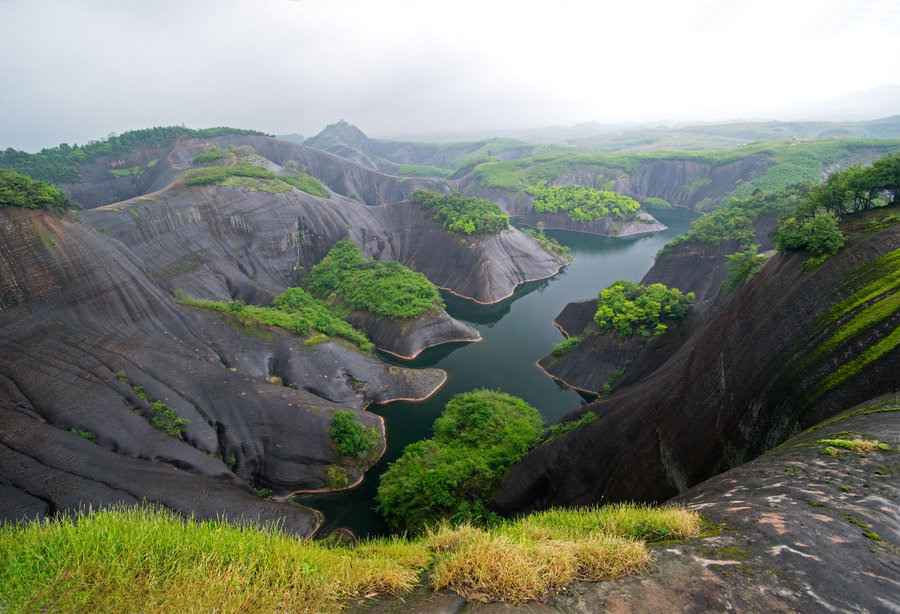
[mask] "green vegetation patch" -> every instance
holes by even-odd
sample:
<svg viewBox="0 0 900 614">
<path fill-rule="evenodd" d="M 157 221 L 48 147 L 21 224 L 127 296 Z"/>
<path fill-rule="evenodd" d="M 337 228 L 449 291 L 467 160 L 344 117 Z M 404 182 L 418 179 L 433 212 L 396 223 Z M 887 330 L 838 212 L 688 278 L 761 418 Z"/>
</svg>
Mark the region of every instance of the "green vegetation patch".
<svg viewBox="0 0 900 614">
<path fill-rule="evenodd" d="M 230 151 L 221 149 L 217 147 L 213 147 L 206 152 L 195 157 L 192 161 L 192 165 L 218 164 L 224 161 L 233 159 L 233 155 Z"/>
<path fill-rule="evenodd" d="M 267 326 L 275 326 L 301 336 L 319 333 L 341 337 L 353 343 L 364 351 L 371 351 L 375 347 L 364 335 L 334 313 L 322 302 L 310 295 L 302 289 L 294 287 L 286 289 L 284 293 L 276 297 L 271 306 L 261 307 L 246 305 L 242 301 L 224 302 L 195 299 L 176 291 L 176 297 L 183 305 L 220 312 L 245 323 L 255 323 Z"/>
<path fill-rule="evenodd" d="M 755 275 L 761 271 L 765 264 L 766 257 L 757 253 L 759 245 L 755 243 L 746 249 L 727 256 L 729 260 L 728 267 L 728 275 L 722 287 L 725 292 L 731 292 L 747 280 L 752 279 Z"/>
<path fill-rule="evenodd" d="M 289 174 L 277 175 L 265 168 L 244 161 L 231 166 L 214 166 L 191 169 L 183 174 L 185 186 L 218 185 L 239 188 L 246 188 L 274 193 L 283 193 L 295 188 L 318 197 L 331 198 L 330 193 L 318 180 L 308 175 L 294 171 Z M 244 153 L 239 148 L 227 151 L 219 150 L 215 154 L 221 152 L 228 156 L 235 152 Z M 213 152 L 215 149 L 200 156 L 194 160 Z M 243 154 L 242 159 L 246 160 L 247 156 Z M 215 162 L 214 158 L 206 162 Z"/>
<path fill-rule="evenodd" d="M 782 215 L 790 213 L 801 203 L 808 190 L 808 186 L 797 186 L 790 189 L 767 193 L 759 192 L 747 198 L 742 199 L 732 198 L 720 206 L 717 210 L 693 220 L 689 232 L 676 238 L 661 249 L 657 257 L 682 244 L 701 245 L 721 245 L 730 241 L 736 242 L 740 251 L 750 247 L 756 235 L 754 224 L 760 216 L 772 214 Z"/>
<path fill-rule="evenodd" d="M 12 206 L 31 209 L 52 209 L 62 213 L 70 209 L 81 209 L 80 205 L 70 200 L 63 191 L 53 186 L 14 171 L 0 169 L 0 207 Z"/>
<path fill-rule="evenodd" d="M 570 263 L 573 261 L 569 247 L 561 244 L 554 239 L 545 235 L 543 228 L 543 222 L 539 222 L 537 229 L 526 228 L 525 232 L 539 243 L 543 249 L 556 257 L 560 261 L 564 263 Z"/>
<path fill-rule="evenodd" d="M 349 239 L 345 238 L 337 242 L 322 261 L 313 267 L 304 283 L 305 290 L 337 307 L 344 305 L 351 310 L 361 310 L 392 318 L 416 318 L 429 310 L 441 308 L 440 295 L 436 287 L 420 273 L 412 271 L 396 261 L 382 262 L 366 259 L 356 245 Z"/>
<path fill-rule="evenodd" d="M 635 332 L 645 337 L 661 335 L 666 332 L 667 326 L 664 322 L 678 321 L 684 318 L 695 299 L 694 293 L 690 292 L 686 295 L 676 288 L 669 289 L 664 284 L 654 284 L 647 286 L 638 285 L 626 280 L 618 280 L 600 292 L 597 309 L 594 318 L 601 332 L 618 331 L 623 339 L 632 337 Z"/>
<path fill-rule="evenodd" d="M 895 348 L 900 344 L 900 325 L 878 342 L 870 346 L 852 360 L 846 363 L 821 381 L 819 385 L 819 389 L 828 390 L 833 389 L 857 373 Z"/>
<path fill-rule="evenodd" d="M 329 434 L 337 446 L 339 453 L 343 456 L 350 456 L 362 461 L 372 460 L 381 442 L 381 437 L 377 430 L 371 427 L 366 427 L 359 422 L 356 413 L 351 411 L 335 411 L 333 417 Z"/>
<path fill-rule="evenodd" d="M 77 183 L 81 181 L 81 175 L 75 165 L 89 163 L 102 157 L 123 156 L 142 148 L 170 146 L 179 137 L 185 137 L 209 139 L 221 136 L 240 135 L 253 135 L 266 136 L 262 132 L 223 127 L 194 130 L 180 126 L 169 126 L 129 131 L 118 135 L 112 134 L 106 140 L 92 141 L 83 146 L 63 144 L 53 148 L 46 148 L 37 153 L 32 154 L 10 148 L 0 152 L 0 168 L 10 169 L 50 183 Z"/>
<path fill-rule="evenodd" d="M 552 441 L 577 428 L 592 423 L 597 419 L 597 415 L 592 411 L 587 411 L 577 420 L 573 420 L 553 425 L 550 429 L 550 434 L 546 441 Z"/>
<path fill-rule="evenodd" d="M 484 199 L 465 197 L 458 194 L 444 195 L 438 192 L 425 190 L 421 190 L 414 193 L 411 199 L 412 203 L 430 210 L 435 221 L 440 227 L 451 232 L 460 232 L 466 234 L 498 233 L 509 227 L 509 219 L 495 202 Z"/>
<path fill-rule="evenodd" d="M 453 174 L 453 170 L 423 165 L 405 165 L 401 165 L 396 172 L 400 175 L 419 177 L 437 177 L 446 178 Z"/>
<path fill-rule="evenodd" d="M 415 589 L 424 570 L 433 570 L 432 589 L 448 588 L 466 596 L 517 603 L 541 599 L 564 590 L 571 582 L 605 580 L 643 570 L 650 558 L 643 540 L 662 534 L 678 539 L 698 534 L 700 525 L 698 514 L 682 509 L 624 505 L 607 508 L 555 510 L 485 530 L 469 526 L 435 528 L 420 539 L 380 538 L 361 540 L 353 550 L 283 534 L 271 526 L 235 526 L 222 521 L 191 522 L 173 513 L 147 507 L 121 508 L 64 516 L 52 521 L 0 525 L 0 581 L 3 611 L 132 611 L 136 602 L 146 614 L 195 611 L 231 613 L 273 611 L 336 613 L 377 594 L 401 597 Z"/>
<path fill-rule="evenodd" d="M 416 533 L 439 521 L 486 523 L 497 518 L 485 505 L 500 482 L 505 470 L 520 459 L 537 444 L 543 432 L 542 421 L 537 411 L 519 398 L 495 391 L 477 390 L 454 396 L 434 425 L 434 437 L 408 445 L 402 455 L 382 476 L 377 495 L 378 510 L 393 531 Z"/>
<path fill-rule="evenodd" d="M 575 221 L 584 223 L 603 219 L 610 216 L 617 220 L 634 220 L 640 208 L 639 203 L 631 198 L 611 191 L 599 190 L 579 185 L 564 185 L 547 187 L 542 183 L 527 190 L 534 198 L 534 209 L 538 212 L 565 212 Z"/>
<path fill-rule="evenodd" d="M 306 193 L 323 198 L 331 198 L 331 194 L 322 184 L 318 179 L 306 174 L 294 171 L 294 174 L 284 175 L 278 176 L 278 179 Z"/>
<path fill-rule="evenodd" d="M 579 343 L 581 342 L 582 338 L 581 336 L 572 336 L 555 345 L 550 354 L 555 358 L 561 358 L 564 356 Z"/>
<path fill-rule="evenodd" d="M 114 175 L 119 177 L 136 176 L 140 176 L 159 162 L 159 158 L 155 158 L 146 164 L 120 169 L 109 169 L 109 172 Z"/>
</svg>

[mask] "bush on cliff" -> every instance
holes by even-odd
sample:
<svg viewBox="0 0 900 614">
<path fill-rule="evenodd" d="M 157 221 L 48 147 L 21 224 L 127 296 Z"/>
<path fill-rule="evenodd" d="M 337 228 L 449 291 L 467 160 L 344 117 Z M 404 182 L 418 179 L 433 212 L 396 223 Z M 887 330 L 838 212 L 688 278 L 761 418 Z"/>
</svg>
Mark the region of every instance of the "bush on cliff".
<svg viewBox="0 0 900 614">
<path fill-rule="evenodd" d="M 468 235 L 479 233 L 497 233 L 507 228 L 509 224 L 508 218 L 496 203 L 484 199 L 464 197 L 458 194 L 444 195 L 434 191 L 421 190 L 414 193 L 411 199 L 412 203 L 430 210 L 436 223 L 442 228 L 454 232 L 460 232 Z"/>
<path fill-rule="evenodd" d="M 440 295 L 436 287 L 422 274 L 411 270 L 396 261 L 382 262 L 366 259 L 356 245 L 349 239 L 345 238 L 337 242 L 321 262 L 313 267 L 304 283 L 304 287 L 307 291 L 338 308 L 345 305 L 351 310 L 366 311 L 391 318 L 413 318 L 441 305 Z"/>
<path fill-rule="evenodd" d="M 356 413 L 351 411 L 336 411 L 333 416 L 329 434 L 334 441 L 340 454 L 344 456 L 351 456 L 360 460 L 366 460 L 375 453 L 382 439 L 377 430 L 371 427 L 366 427 L 358 421 Z"/>
<path fill-rule="evenodd" d="M 675 321 L 683 319 L 696 298 L 693 292 L 686 294 L 675 288 L 670 289 L 662 284 L 654 284 L 647 286 L 638 285 L 626 280 L 618 280 L 600 292 L 597 309 L 594 319 L 602 332 L 617 331 L 624 338 L 629 338 L 635 333 L 648 337 L 663 334 L 667 329 L 666 321 Z"/>
<path fill-rule="evenodd" d="M 406 446 L 402 456 L 382 475 L 377 495 L 378 509 L 392 530 L 416 533 L 440 521 L 486 523 L 495 516 L 485 506 L 493 491 L 499 484 L 506 469 L 520 459 L 537 444 L 543 432 L 542 420 L 536 410 L 519 398 L 495 391 L 478 390 L 454 396 L 434 425 L 434 437 Z"/>
<path fill-rule="evenodd" d="M 13 171 L 0 169 L 0 207 L 11 206 L 33 209 L 54 209 L 60 212 L 81 207 L 69 199 L 64 192 L 53 186 Z"/>
</svg>

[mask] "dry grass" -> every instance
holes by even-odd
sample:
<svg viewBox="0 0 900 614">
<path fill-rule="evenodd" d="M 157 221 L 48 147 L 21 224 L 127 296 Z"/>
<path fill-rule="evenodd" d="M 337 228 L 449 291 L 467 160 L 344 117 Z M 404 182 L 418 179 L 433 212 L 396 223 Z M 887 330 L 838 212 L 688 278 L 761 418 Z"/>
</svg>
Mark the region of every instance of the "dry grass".
<svg viewBox="0 0 900 614">
<path fill-rule="evenodd" d="M 432 563 L 434 588 L 450 588 L 471 599 L 519 603 L 547 598 L 548 594 L 565 590 L 573 581 L 597 581 L 639 572 L 650 559 L 643 539 L 690 536 L 699 532 L 699 517 L 683 510 L 619 506 L 567 511 L 550 511 L 485 530 L 469 526 L 439 527 L 420 539 L 393 538 L 364 540 L 354 550 L 327 547 L 286 535 L 270 528 L 236 527 L 223 522 L 190 522 L 168 513 L 146 508 L 107 510 L 70 518 L 14 526 L 0 525 L 0 612 L 118 612 L 138 610 L 147 614 L 171 612 L 337 612 L 359 599 L 376 595 L 402 595 L 417 586 L 421 574 Z"/>
<path fill-rule="evenodd" d="M 435 589 L 449 588 L 470 599 L 518 603 L 544 600 L 550 593 L 562 591 L 574 581 L 600 581 L 638 573 L 650 562 L 644 539 L 686 538 L 700 532 L 700 520 L 698 514 L 679 508 L 653 508 L 629 504 L 603 507 L 541 512 L 518 521 L 487 530 L 465 526 L 457 527 L 441 526 L 429 533 L 425 539 L 437 555 L 433 568 L 432 582 Z"/>
</svg>

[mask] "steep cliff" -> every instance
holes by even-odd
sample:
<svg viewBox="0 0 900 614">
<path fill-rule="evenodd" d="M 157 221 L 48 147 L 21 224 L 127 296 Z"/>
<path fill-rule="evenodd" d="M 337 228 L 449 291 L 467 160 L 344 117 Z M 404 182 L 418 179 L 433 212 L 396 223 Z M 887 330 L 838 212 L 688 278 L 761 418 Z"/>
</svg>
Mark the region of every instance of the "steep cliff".
<svg viewBox="0 0 900 614">
<path fill-rule="evenodd" d="M 429 396 L 446 377 L 440 370 L 411 371 L 385 365 L 374 357 L 334 341 L 307 346 L 301 338 L 264 327 L 245 327 L 211 313 L 182 307 L 153 282 L 141 260 L 119 242 L 68 216 L 18 209 L 0 209 L 0 473 L 3 489 L 2 516 L 9 519 L 49 515 L 85 507 L 148 500 L 199 518 L 231 517 L 283 522 L 286 529 L 308 536 L 319 524 L 315 511 L 283 505 L 253 496 L 250 486 L 285 492 L 326 487 L 326 468 L 334 465 L 355 481 L 379 454 L 362 461 L 340 456 L 328 434 L 334 410 L 355 411 L 361 423 L 378 431 L 383 449 L 383 420 L 362 410 L 368 403 Z"/>
<path fill-rule="evenodd" d="M 513 471 L 495 500 L 497 508 L 509 514 L 554 505 L 576 505 L 618 500 L 662 501 L 711 476 L 750 460 L 794 433 L 870 396 L 895 390 L 900 357 L 897 341 L 900 313 L 888 307 L 895 304 L 896 286 L 872 287 L 879 279 L 895 279 L 900 236 L 900 225 L 869 224 L 874 217 L 890 215 L 890 209 L 846 221 L 845 227 L 857 226 L 844 250 L 811 271 L 804 268 L 805 254 L 775 255 L 761 272 L 733 294 L 722 295 L 690 324 L 661 363 L 657 353 L 640 352 L 628 368 L 613 393 L 572 413 L 570 419 L 592 410 L 599 418 L 535 449 Z"/>
<path fill-rule="evenodd" d="M 439 229 L 422 209 L 407 203 L 370 207 L 335 194 L 329 199 L 312 196 L 296 189 L 279 193 L 219 186 L 186 187 L 178 181 L 160 192 L 84 212 L 84 220 L 128 245 L 165 288 L 207 298 L 259 302 L 305 278 L 306 271 L 324 257 L 335 242 L 348 235 L 367 256 L 380 260 L 397 260 L 412 269 L 423 273 L 437 286 L 481 303 L 493 303 L 510 296 L 518 284 L 555 275 L 562 264 L 525 234 L 511 228 L 498 234 L 459 238 Z"/>
</svg>

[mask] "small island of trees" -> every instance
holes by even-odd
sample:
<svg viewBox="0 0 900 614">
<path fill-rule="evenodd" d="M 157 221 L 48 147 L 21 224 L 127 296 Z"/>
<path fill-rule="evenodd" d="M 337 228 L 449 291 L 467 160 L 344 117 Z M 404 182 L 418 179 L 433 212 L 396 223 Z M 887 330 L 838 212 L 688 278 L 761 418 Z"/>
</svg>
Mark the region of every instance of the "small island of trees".
<svg viewBox="0 0 900 614">
<path fill-rule="evenodd" d="M 611 215 L 616 220 L 634 220 L 640 208 L 639 203 L 629 197 L 611 191 L 601 190 L 579 185 L 566 185 L 547 187 L 545 181 L 525 190 L 534 197 L 534 209 L 538 212 L 565 212 L 575 221 L 583 223 L 600 220 Z"/>
<path fill-rule="evenodd" d="M 600 292 L 597 309 L 594 319 L 601 332 L 618 331 L 623 339 L 632 337 L 635 332 L 645 337 L 661 335 L 667 331 L 666 321 L 677 321 L 683 319 L 695 301 L 695 296 L 693 292 L 685 294 L 675 288 L 670 289 L 659 283 L 646 286 L 636 284 L 626 280 L 618 280 Z"/>
<path fill-rule="evenodd" d="M 425 207 L 430 210 L 436 223 L 442 228 L 451 232 L 460 232 L 468 235 L 484 233 L 498 233 L 509 227 L 509 220 L 497 204 L 489 200 L 467 197 L 457 194 L 445 195 L 435 191 L 421 190 L 414 193 L 410 200 L 414 204 Z"/>
</svg>

